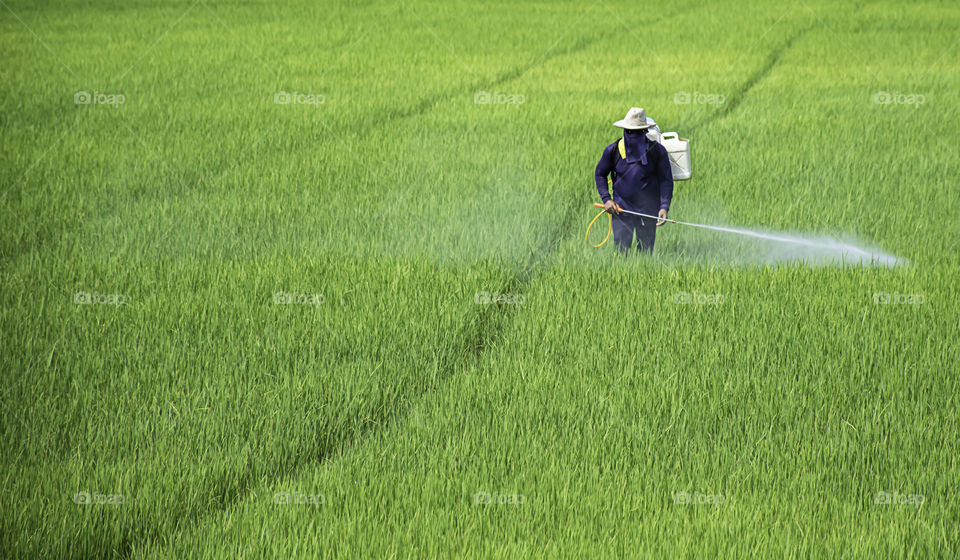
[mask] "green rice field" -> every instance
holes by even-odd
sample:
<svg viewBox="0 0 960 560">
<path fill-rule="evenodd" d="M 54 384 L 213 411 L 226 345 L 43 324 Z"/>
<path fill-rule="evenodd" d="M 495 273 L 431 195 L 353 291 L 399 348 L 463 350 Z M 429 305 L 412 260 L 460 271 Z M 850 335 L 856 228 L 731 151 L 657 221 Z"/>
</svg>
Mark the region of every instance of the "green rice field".
<svg viewBox="0 0 960 560">
<path fill-rule="evenodd" d="M 960 3 L 932 1 L 496 2 L 398 0 L 345 2 L 0 0 L 0 481 L 0 558 L 956 558 L 960 553 L 960 190 Z M 619 256 L 611 243 L 592 249 L 583 237 L 599 200 L 593 170 L 629 107 L 643 107 L 660 127 L 690 140 L 693 179 L 676 182 L 669 218 L 816 239 L 837 239 L 895 259 L 894 265 L 797 252 L 793 246 L 675 224 L 659 227 L 655 253 Z M 589 235 L 596 244 L 608 228 L 604 217 Z"/>
</svg>

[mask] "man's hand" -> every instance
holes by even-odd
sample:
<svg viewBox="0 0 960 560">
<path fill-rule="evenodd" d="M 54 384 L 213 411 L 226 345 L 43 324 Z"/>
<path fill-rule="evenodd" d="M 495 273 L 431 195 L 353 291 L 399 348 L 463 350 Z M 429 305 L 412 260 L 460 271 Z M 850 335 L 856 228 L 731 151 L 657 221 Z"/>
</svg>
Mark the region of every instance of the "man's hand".
<svg viewBox="0 0 960 560">
<path fill-rule="evenodd" d="M 660 219 L 656 225 L 660 226 L 665 223 L 665 219 L 667 218 L 667 210 L 665 209 L 660 209 L 658 213 L 658 216 Z"/>
<path fill-rule="evenodd" d="M 604 210 L 609 213 L 613 214 L 622 212 L 622 208 L 612 200 L 608 200 L 604 205 Z"/>
</svg>

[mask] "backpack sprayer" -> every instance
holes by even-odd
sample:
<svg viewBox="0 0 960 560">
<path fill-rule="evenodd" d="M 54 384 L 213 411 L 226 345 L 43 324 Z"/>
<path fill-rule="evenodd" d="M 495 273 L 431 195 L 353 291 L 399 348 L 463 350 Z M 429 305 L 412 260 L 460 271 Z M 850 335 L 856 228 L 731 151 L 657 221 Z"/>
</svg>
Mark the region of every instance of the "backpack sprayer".
<svg viewBox="0 0 960 560">
<path fill-rule="evenodd" d="M 670 162 L 672 175 L 674 180 L 688 180 L 692 176 L 689 143 L 688 139 L 680 138 L 676 132 L 667 132 L 657 139 L 667 150 Z M 589 240 L 589 234 L 594 223 L 607 211 L 603 210 L 589 223 L 586 233 L 586 241 L 592 247 L 597 248 L 603 246 L 609 238 L 612 232 L 612 214 L 610 217 L 607 235 L 599 244 L 593 245 Z M 683 225 L 699 225 L 660 217 L 627 210 L 621 212 L 643 217 L 650 218 L 655 220 Z M 624 140 L 621 138 L 618 143 L 618 154 L 622 160 L 626 157 Z M 608 183 L 612 196 L 614 179 L 608 177 Z M 595 207 L 604 208 L 604 204 L 594 203 Z"/>
</svg>

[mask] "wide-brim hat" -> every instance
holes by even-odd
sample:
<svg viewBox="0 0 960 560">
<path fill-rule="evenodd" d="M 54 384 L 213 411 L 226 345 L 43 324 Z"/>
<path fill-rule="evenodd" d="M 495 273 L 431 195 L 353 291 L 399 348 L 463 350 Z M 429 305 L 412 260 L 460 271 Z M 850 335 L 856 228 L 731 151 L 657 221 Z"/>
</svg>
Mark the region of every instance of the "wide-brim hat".
<svg viewBox="0 0 960 560">
<path fill-rule="evenodd" d="M 634 107 L 629 110 L 624 118 L 613 123 L 613 125 L 624 129 L 639 130 L 646 129 L 652 127 L 654 124 L 648 121 L 643 108 Z"/>
</svg>

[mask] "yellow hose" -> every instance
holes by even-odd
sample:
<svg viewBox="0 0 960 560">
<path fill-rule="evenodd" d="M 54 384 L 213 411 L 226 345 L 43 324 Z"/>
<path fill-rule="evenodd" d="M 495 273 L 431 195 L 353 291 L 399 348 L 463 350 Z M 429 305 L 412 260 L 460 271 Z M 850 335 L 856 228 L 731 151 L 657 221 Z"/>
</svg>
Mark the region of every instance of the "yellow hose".
<svg viewBox="0 0 960 560">
<path fill-rule="evenodd" d="M 606 243 L 610 236 L 612 232 L 612 215 L 603 210 L 590 222 L 586 231 L 586 240 L 589 245 L 594 248 L 598 248 L 602 246 Z M 603 240 L 599 244 L 595 245 L 590 243 L 589 236 L 590 231 L 592 227 L 598 218 L 605 213 L 610 217 L 607 234 Z"/>
<path fill-rule="evenodd" d="M 600 216 L 606 212 L 605 208 L 590 222 L 586 231 L 586 240 L 589 245 L 594 248 L 598 248 L 604 245 L 609 238 L 612 232 L 612 215 L 608 214 L 610 217 L 607 234 L 599 244 L 595 245 L 591 244 L 589 240 L 589 234 L 593 225 Z M 612 179 L 608 177 L 607 182 L 612 196 L 612 187 L 613 183 Z M 621 156 L 625 158 L 625 154 L 623 152 L 623 145 L 622 141 L 619 145 L 621 152 Z M 604 207 L 600 204 L 593 204 L 597 207 Z"/>
</svg>

